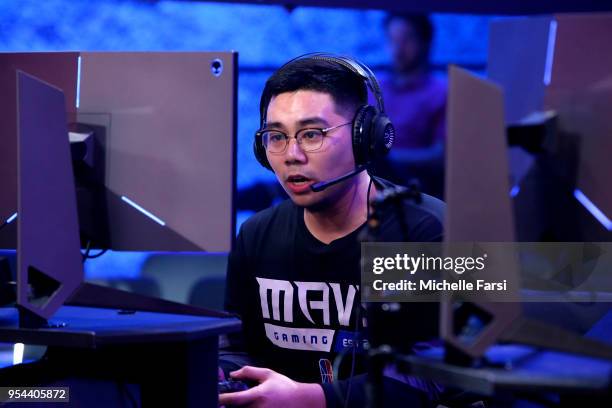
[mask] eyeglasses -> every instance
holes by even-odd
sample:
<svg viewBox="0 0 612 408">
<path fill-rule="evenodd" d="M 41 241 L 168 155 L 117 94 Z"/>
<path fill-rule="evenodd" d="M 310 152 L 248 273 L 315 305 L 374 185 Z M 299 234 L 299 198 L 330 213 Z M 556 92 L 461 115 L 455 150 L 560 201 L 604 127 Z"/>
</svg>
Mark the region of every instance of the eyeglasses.
<svg viewBox="0 0 612 408">
<path fill-rule="evenodd" d="M 323 144 L 323 140 L 327 133 L 340 127 L 352 124 L 352 121 L 328 128 L 305 128 L 297 131 L 294 137 L 304 152 L 310 152 L 315 151 L 321 148 Z M 269 153 L 278 154 L 285 152 L 289 143 L 290 136 L 281 131 L 275 130 L 261 130 L 257 132 L 262 139 L 263 144 L 265 148 Z"/>
</svg>

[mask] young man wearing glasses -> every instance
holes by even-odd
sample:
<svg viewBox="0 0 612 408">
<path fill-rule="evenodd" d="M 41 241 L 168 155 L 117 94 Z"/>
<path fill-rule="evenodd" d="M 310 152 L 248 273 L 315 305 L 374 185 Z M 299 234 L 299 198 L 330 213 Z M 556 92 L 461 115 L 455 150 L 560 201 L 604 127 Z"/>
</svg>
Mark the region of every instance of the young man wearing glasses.
<svg viewBox="0 0 612 408">
<path fill-rule="evenodd" d="M 243 329 L 240 337 L 232 338 L 230 350 L 247 352 L 249 360 L 246 367 L 237 354 L 221 355 L 221 364 L 225 371 L 238 370 L 231 373 L 232 378 L 259 384 L 247 390 L 220 395 L 220 404 L 265 407 L 323 407 L 344 406 L 348 393 L 350 405 L 362 406 L 365 402 L 365 377 L 359 357 L 353 366 L 351 354 L 362 354 L 364 342 L 354 334 L 362 329 L 358 309 L 360 305 L 360 249 L 359 234 L 365 227 L 370 200 L 390 183 L 362 171 L 319 192 L 314 192 L 310 186 L 347 174 L 357 168 L 354 135 L 359 129 L 355 123 L 367 102 L 366 81 L 338 60 L 302 58 L 286 64 L 269 78 L 262 95 L 262 121 L 255 148 L 260 151 L 259 161 L 274 172 L 290 199 L 255 215 L 243 224 L 229 259 L 226 298 L 226 309 L 242 316 Z M 405 236 L 394 213 L 384 214 L 379 235 L 386 241 L 441 241 L 443 203 L 424 194 L 420 204 L 405 201 L 403 215 L 409 230 Z M 422 394 L 390 379 L 384 387 L 400 394 L 402 403 L 420 405 Z M 333 378 L 332 364 L 339 353 L 347 355 L 340 367 L 338 378 Z"/>
</svg>

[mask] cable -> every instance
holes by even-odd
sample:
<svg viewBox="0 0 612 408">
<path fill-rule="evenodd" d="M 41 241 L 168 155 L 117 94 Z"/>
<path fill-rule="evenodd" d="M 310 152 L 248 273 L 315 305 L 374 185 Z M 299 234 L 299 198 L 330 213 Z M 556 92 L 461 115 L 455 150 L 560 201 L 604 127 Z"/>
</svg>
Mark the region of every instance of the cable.
<svg viewBox="0 0 612 408">
<path fill-rule="evenodd" d="M 339 371 L 341 364 L 345 357 L 348 352 L 346 348 L 338 354 L 334 360 L 332 367 L 334 381 L 332 383 L 335 393 L 339 400 L 346 400 L 338 383 L 339 382 L 334 380 L 337 379 L 339 375 Z"/>
<path fill-rule="evenodd" d="M 85 253 L 82 254 L 82 263 L 85 263 L 89 256 L 89 254 L 91 247 L 91 241 L 89 240 L 88 239 L 87 244 L 85 249 Z"/>
<path fill-rule="evenodd" d="M 98 253 L 94 255 L 89 255 L 91 248 L 91 244 L 92 244 L 91 240 L 88 240 L 85 250 L 85 252 L 82 256 L 82 261 L 84 264 L 87 259 L 94 259 L 99 257 L 105 254 L 108 250 L 108 248 L 103 249 Z"/>
<path fill-rule="evenodd" d="M 121 381 L 117 381 L 116 383 L 118 388 L 119 394 L 122 396 L 127 397 L 131 406 L 135 407 L 133 408 L 137 408 L 140 406 L 137 401 L 133 394 L 130 391 L 128 386 L 125 382 Z M 123 400 L 121 400 L 122 404 L 123 406 Z"/>
<path fill-rule="evenodd" d="M 107 251 L 108 253 L 108 248 L 104 248 L 106 249 L 103 249 L 98 253 L 97 254 L 88 256 L 87 260 L 88 259 L 94 259 L 100 257 L 106 253 Z"/>
<path fill-rule="evenodd" d="M 371 176 L 370 179 L 367 191 L 366 198 L 366 221 L 369 219 L 370 215 L 370 207 L 369 200 L 372 184 L 373 186 L 373 180 Z"/>
<path fill-rule="evenodd" d="M 344 408 L 348 408 L 348 403 L 350 399 L 350 395 L 352 386 L 352 382 L 354 375 L 356 360 L 356 352 L 358 345 L 361 340 L 358 330 L 359 328 L 359 322 L 361 311 L 362 306 L 360 301 L 358 307 L 356 314 L 355 327 L 355 332 L 354 330 L 355 335 L 353 343 L 352 352 L 352 356 L 350 376 L 349 376 L 346 396 L 344 400 Z"/>
<path fill-rule="evenodd" d="M 352 382 L 354 375 L 355 371 L 356 359 L 356 351 L 361 340 L 359 330 L 359 322 L 361 318 L 361 311 L 362 307 L 361 302 L 361 292 L 360 294 L 360 301 L 357 308 L 355 321 L 354 332 L 354 336 L 352 351 L 351 371 L 349 376 L 346 396 L 344 399 L 344 408 L 348 407 L 348 405 L 352 388 Z M 366 220 L 370 219 L 370 210 L 369 199 L 374 178 L 370 177 L 366 195 Z"/>
</svg>

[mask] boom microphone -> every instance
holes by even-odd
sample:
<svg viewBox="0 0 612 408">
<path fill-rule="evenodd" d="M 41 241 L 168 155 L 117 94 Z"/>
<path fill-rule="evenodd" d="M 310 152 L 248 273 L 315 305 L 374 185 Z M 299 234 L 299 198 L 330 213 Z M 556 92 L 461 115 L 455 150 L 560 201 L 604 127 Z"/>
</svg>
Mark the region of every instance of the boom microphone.
<svg viewBox="0 0 612 408">
<path fill-rule="evenodd" d="M 355 176 L 368 168 L 362 164 L 361 166 L 357 166 L 354 170 L 348 173 L 333 179 L 316 183 L 310 186 L 312 192 L 319 192 L 324 190 L 333 185 Z"/>
</svg>

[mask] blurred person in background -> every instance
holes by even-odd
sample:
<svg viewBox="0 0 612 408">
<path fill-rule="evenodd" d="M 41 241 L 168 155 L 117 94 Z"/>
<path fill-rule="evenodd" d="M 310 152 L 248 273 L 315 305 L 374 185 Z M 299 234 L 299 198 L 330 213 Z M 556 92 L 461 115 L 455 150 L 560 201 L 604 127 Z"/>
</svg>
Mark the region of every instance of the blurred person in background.
<svg viewBox="0 0 612 408">
<path fill-rule="evenodd" d="M 418 179 L 424 192 L 442 198 L 443 186 L 445 121 L 447 86 L 445 81 L 432 73 L 430 63 L 430 51 L 434 32 L 434 28 L 429 16 L 421 14 L 389 14 L 384 21 L 392 61 L 391 74 L 381 80 L 381 87 L 386 103 L 385 108 L 396 129 L 396 136 L 393 148 L 384 162 L 379 163 L 376 173 L 397 183 L 406 184 L 412 179 Z"/>
</svg>

